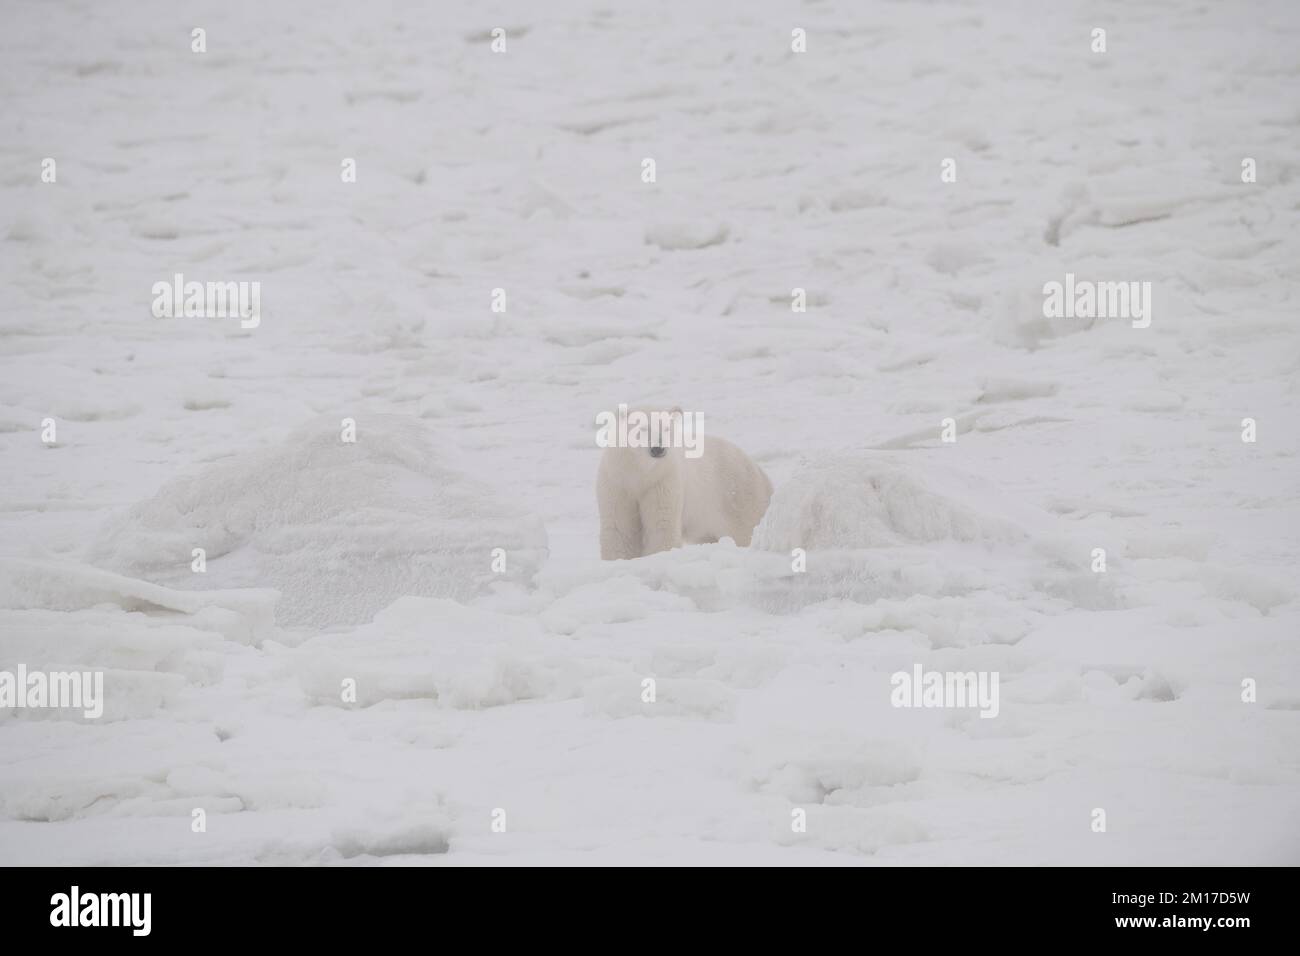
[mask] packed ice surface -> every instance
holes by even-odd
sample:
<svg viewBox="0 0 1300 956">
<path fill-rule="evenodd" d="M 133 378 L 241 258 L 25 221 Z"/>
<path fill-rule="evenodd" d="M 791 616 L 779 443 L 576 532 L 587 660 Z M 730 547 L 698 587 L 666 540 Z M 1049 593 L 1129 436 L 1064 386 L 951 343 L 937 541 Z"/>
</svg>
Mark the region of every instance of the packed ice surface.
<svg viewBox="0 0 1300 956">
<path fill-rule="evenodd" d="M 1050 3 L 573 2 L 362 6 L 226 3 L 196 11 L 148 0 L 124 6 L 48 3 L 9 10 L 0 43 L 0 279 L 0 670 L 102 670 L 105 713 L 0 709 L 0 861 L 20 863 L 1267 863 L 1300 863 L 1299 429 L 1300 8 L 1289 0 Z M 753 455 L 777 487 L 752 549 L 720 542 L 613 564 L 597 560 L 594 415 L 621 402 L 681 405 Z M 262 320 L 154 318 L 151 287 L 179 273 L 194 281 L 260 281 Z M 1043 286 L 1065 278 L 1152 283 L 1152 322 L 1044 316 Z M 923 669 L 1000 675 L 1000 712 L 891 706 L 891 675 Z"/>
</svg>

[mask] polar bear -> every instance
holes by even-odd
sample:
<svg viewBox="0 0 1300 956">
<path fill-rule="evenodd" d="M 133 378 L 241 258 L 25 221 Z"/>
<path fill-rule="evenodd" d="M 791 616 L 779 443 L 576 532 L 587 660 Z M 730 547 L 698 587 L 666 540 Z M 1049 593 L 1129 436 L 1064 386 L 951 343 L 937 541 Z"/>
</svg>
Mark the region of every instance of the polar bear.
<svg viewBox="0 0 1300 956">
<path fill-rule="evenodd" d="M 680 408 L 661 413 L 665 428 L 654 446 L 605 448 L 597 475 L 597 496 L 600 519 L 600 548 L 602 560 L 630 559 L 688 544 L 716 542 L 726 535 L 742 546 L 748 546 L 754 529 L 766 510 L 774 488 L 766 475 L 740 448 L 722 438 L 700 435 L 698 445 L 682 441 L 683 414 Z"/>
</svg>

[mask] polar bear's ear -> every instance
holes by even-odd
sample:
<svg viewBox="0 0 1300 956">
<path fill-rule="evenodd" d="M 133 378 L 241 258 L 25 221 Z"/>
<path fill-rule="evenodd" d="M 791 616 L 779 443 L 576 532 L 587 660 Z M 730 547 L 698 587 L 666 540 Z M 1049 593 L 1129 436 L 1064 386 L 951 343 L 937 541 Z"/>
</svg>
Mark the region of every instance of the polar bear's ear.
<svg viewBox="0 0 1300 956">
<path fill-rule="evenodd" d="M 669 416 L 676 416 L 679 422 L 685 419 L 683 409 L 679 406 L 675 406 L 669 410 Z"/>
</svg>

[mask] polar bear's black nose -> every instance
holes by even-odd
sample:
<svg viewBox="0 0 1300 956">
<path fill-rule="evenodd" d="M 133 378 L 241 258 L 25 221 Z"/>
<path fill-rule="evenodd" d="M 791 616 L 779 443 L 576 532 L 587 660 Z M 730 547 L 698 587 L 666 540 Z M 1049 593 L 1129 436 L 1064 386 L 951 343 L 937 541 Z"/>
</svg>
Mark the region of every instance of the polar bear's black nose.
<svg viewBox="0 0 1300 956">
<path fill-rule="evenodd" d="M 650 449 L 650 453 L 652 457 L 659 458 L 663 457 L 666 453 L 666 448 L 662 446 L 652 446 Z"/>
</svg>

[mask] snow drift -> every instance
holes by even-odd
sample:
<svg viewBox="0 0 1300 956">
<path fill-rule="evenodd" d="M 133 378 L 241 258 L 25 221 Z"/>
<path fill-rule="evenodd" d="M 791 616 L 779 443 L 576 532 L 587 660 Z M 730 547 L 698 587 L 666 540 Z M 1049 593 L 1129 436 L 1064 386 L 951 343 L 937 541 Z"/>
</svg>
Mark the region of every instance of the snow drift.
<svg viewBox="0 0 1300 956">
<path fill-rule="evenodd" d="M 884 454 L 858 457 L 829 457 L 810 464 L 776 490 L 768 509 L 754 534 L 754 548 L 787 551 L 794 548 L 863 548 L 947 540 L 970 542 L 1007 543 L 1023 540 L 1028 534 L 1007 515 L 1005 503 L 990 504 L 995 495 L 968 476 L 958 476 L 938 467 L 910 468 L 896 457 Z"/>
<path fill-rule="evenodd" d="M 1086 606 L 1110 606 L 1109 585 L 1087 571 L 1088 549 L 1047 513 L 1011 500 L 990 482 L 931 463 L 901 459 L 897 453 L 828 456 L 809 463 L 777 488 L 752 541 L 754 550 L 783 553 L 779 560 L 764 561 L 757 573 L 753 600 L 772 611 L 836 597 L 868 602 L 917 594 L 948 596 L 989 588 L 1022 595 L 1042 590 Z M 795 571 L 791 557 L 796 548 L 804 550 L 804 567 Z"/>
<path fill-rule="evenodd" d="M 354 443 L 342 442 L 336 422 L 318 420 L 299 429 L 275 446 L 243 454 L 166 483 L 155 496 L 108 520 L 90 550 L 88 561 L 103 568 L 177 588 L 272 587 L 282 592 L 275 616 L 283 626 L 361 623 L 402 596 L 447 597 L 463 601 L 501 582 L 527 582 L 546 555 L 546 535 L 543 525 L 451 465 L 420 423 L 393 415 L 362 419 Z M 206 571 L 200 575 L 191 569 L 193 548 L 205 550 Z M 492 571 L 492 551 L 503 549 L 505 571 Z"/>
</svg>

